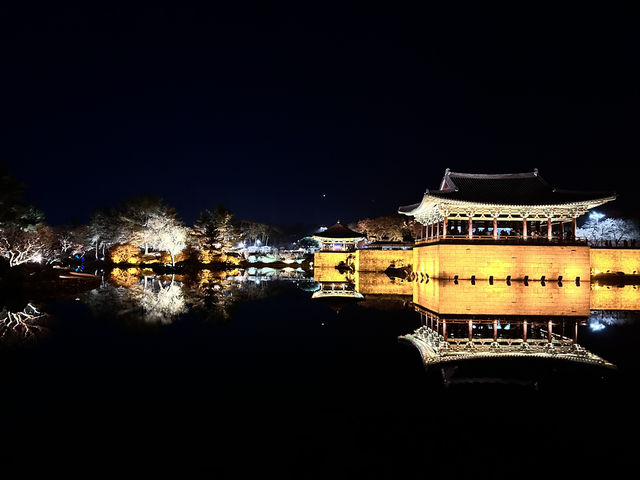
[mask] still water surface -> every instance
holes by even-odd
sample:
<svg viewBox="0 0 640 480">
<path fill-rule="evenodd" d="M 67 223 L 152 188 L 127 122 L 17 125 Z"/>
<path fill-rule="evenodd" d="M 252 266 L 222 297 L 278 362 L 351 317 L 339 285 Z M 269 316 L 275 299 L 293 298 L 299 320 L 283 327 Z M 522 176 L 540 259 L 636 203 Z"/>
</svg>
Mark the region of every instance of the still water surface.
<svg viewBox="0 0 640 480">
<path fill-rule="evenodd" d="M 298 478 L 348 477 L 353 478 L 420 478 L 490 473 L 495 477 L 553 472 L 613 473 L 633 460 L 638 424 L 636 384 L 638 377 L 637 343 L 640 338 L 640 295 L 635 286 L 481 285 L 405 281 L 384 276 L 321 280 L 300 270 L 251 270 L 220 273 L 205 271 L 189 276 L 152 276 L 138 270 L 106 272 L 98 289 L 48 301 L 5 299 L 0 315 L 1 403 L 3 414 L 3 461 L 27 458 L 32 466 L 54 465 L 72 469 L 84 465 L 117 470 L 129 464 L 148 472 L 171 467 L 240 478 L 253 474 L 281 473 Z M 527 344 L 543 351 L 552 335 L 556 353 L 566 344 L 567 356 L 521 354 L 524 329 Z M 429 337 L 442 349 L 420 351 L 420 339 Z M 513 347 L 516 355 L 495 356 Z M 465 355 L 457 359 L 451 356 L 456 347 Z"/>
</svg>

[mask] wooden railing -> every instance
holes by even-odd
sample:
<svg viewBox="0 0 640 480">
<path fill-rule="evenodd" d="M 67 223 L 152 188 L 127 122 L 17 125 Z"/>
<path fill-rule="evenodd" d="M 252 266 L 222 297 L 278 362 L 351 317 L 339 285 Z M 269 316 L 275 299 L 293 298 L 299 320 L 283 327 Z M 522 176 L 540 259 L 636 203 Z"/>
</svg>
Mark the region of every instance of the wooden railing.
<svg viewBox="0 0 640 480">
<path fill-rule="evenodd" d="M 517 235 L 501 236 L 495 238 L 491 235 L 474 235 L 470 239 L 468 235 L 448 235 L 445 237 L 441 235 L 428 238 L 420 238 L 416 239 L 415 244 L 420 245 L 439 242 L 444 243 L 450 241 L 456 243 L 462 241 L 468 242 L 489 243 L 493 242 L 498 243 L 507 243 L 527 245 L 541 245 L 545 244 L 566 245 L 587 245 L 587 241 L 582 238 L 575 238 L 571 239 L 554 237 L 550 239 L 545 236 L 529 236 L 525 237 Z"/>
</svg>

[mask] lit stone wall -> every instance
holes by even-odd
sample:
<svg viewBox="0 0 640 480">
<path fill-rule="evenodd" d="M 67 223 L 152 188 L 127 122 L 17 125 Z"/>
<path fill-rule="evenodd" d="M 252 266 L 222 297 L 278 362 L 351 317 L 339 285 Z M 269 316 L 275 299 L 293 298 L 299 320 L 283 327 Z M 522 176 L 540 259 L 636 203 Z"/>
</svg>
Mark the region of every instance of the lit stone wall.
<svg viewBox="0 0 640 480">
<path fill-rule="evenodd" d="M 370 272 L 384 272 L 389 266 L 393 264 L 397 267 L 410 266 L 413 262 L 413 250 L 366 250 L 356 250 L 356 262 L 355 267 L 357 271 Z"/>
<path fill-rule="evenodd" d="M 593 248 L 590 250 L 591 266 L 591 274 L 596 275 L 599 273 L 611 273 L 622 272 L 626 274 L 640 274 L 640 249 L 623 249 Z"/>
<path fill-rule="evenodd" d="M 479 315 L 502 316 L 511 315 L 534 316 L 538 315 L 561 316 L 588 316 L 590 312 L 590 303 L 591 291 L 588 283 L 577 286 L 574 281 L 560 286 L 555 282 L 547 282 L 545 286 L 538 282 L 530 282 L 528 286 L 521 282 L 512 282 L 510 286 L 503 282 L 494 282 L 493 286 L 486 281 L 476 282 L 475 286 L 469 281 L 461 281 L 457 284 L 450 281 L 430 281 L 428 282 L 414 282 L 413 293 L 413 302 L 436 313 L 443 315 Z"/>
<path fill-rule="evenodd" d="M 491 275 L 497 280 L 506 279 L 508 275 L 513 279 L 523 279 L 526 275 L 532 280 L 539 279 L 544 275 L 549 281 L 562 276 L 565 282 L 574 281 L 577 276 L 588 283 L 590 276 L 590 261 L 589 248 L 584 246 L 473 245 L 469 244 L 433 244 L 414 248 L 414 272 L 428 274 L 431 278 L 453 279 L 456 274 L 461 279 L 469 279 L 473 275 L 479 280 L 488 279 Z"/>
<path fill-rule="evenodd" d="M 346 272 L 342 273 L 334 267 L 332 266 L 330 267 L 318 268 L 314 268 L 314 281 L 319 282 L 347 282 L 349 278 Z"/>
<path fill-rule="evenodd" d="M 354 254 L 354 252 L 337 252 L 326 251 L 322 252 L 314 253 L 314 269 L 323 268 L 333 268 L 338 265 L 342 262 L 347 263 L 347 259 L 349 256 Z"/>
<path fill-rule="evenodd" d="M 591 309 L 596 310 L 640 310 L 640 288 L 635 285 L 614 286 L 600 285 L 596 283 L 591 284 Z"/>
<path fill-rule="evenodd" d="M 366 295 L 412 295 L 413 291 L 413 286 L 412 282 L 389 278 L 385 273 L 356 271 L 353 276 L 356 290 L 360 293 Z"/>
<path fill-rule="evenodd" d="M 342 262 L 347 263 L 349 255 L 354 256 L 353 266 L 355 270 L 367 272 L 383 272 L 393 263 L 396 267 L 409 266 L 413 263 L 413 250 L 372 250 L 366 249 L 353 252 L 319 252 L 314 255 L 314 268 L 331 268 L 337 266 Z"/>
</svg>

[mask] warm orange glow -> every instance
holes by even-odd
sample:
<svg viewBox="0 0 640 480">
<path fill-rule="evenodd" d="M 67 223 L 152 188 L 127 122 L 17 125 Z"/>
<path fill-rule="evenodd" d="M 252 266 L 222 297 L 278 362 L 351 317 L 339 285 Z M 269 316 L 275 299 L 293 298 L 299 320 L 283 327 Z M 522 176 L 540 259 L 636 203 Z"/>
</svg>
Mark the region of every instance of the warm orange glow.
<svg viewBox="0 0 640 480">
<path fill-rule="evenodd" d="M 613 286 L 601 285 L 597 284 L 592 285 L 591 294 L 591 309 L 596 310 L 640 310 L 640 288 L 635 285 Z"/>
<path fill-rule="evenodd" d="M 113 263 L 120 264 L 127 264 L 136 265 L 141 263 L 141 256 L 140 249 L 132 245 L 128 244 L 120 244 L 112 246 L 109 250 L 109 257 Z"/>
<path fill-rule="evenodd" d="M 521 279 L 527 276 L 531 279 L 540 279 L 543 275 L 548 279 L 557 279 L 560 275 L 566 281 L 580 277 L 583 281 L 590 278 L 590 265 L 589 248 L 585 246 L 541 246 L 507 245 L 479 245 L 463 244 L 434 244 L 413 248 L 413 271 L 425 273 L 431 278 L 452 279 L 457 275 L 461 279 L 469 279 L 473 274 L 478 279 L 487 279 L 491 276 L 498 280 L 505 279 L 509 276 L 513 279 Z"/>
<path fill-rule="evenodd" d="M 640 249 L 612 249 L 608 248 L 604 249 L 597 248 L 590 250 L 590 257 L 591 269 L 594 275 L 602 273 L 613 273 L 622 272 L 626 274 L 640 274 Z"/>
<path fill-rule="evenodd" d="M 588 285 L 577 286 L 574 282 L 561 285 L 555 282 L 547 282 L 544 287 L 540 282 L 530 282 L 528 286 L 521 282 L 513 281 L 510 286 L 505 282 L 495 282 L 491 286 L 488 281 L 477 281 L 475 285 L 468 281 L 460 281 L 456 284 L 449 281 L 431 281 L 427 282 L 414 282 L 413 303 L 439 314 L 462 315 L 466 314 L 483 315 L 519 315 L 588 316 L 590 312 L 590 289 Z"/>
<path fill-rule="evenodd" d="M 199 250 L 197 255 L 198 261 L 205 264 L 216 263 L 223 263 L 235 265 L 239 265 L 242 259 L 240 257 L 232 255 L 228 255 L 217 250 L 205 249 Z M 176 261 L 179 261 L 176 256 Z"/>
<path fill-rule="evenodd" d="M 122 269 L 117 267 L 112 269 L 110 273 L 110 282 L 118 286 L 129 287 L 133 286 L 139 283 L 140 277 L 142 270 L 138 268 L 134 268 Z"/>
</svg>

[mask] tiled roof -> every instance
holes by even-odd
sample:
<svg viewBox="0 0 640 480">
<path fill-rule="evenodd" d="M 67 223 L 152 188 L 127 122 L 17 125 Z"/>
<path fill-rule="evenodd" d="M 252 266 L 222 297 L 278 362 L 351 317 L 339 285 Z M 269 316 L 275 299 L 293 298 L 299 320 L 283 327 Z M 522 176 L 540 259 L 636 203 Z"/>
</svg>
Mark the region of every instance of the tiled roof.
<svg viewBox="0 0 640 480">
<path fill-rule="evenodd" d="M 355 232 L 344 226 L 338 222 L 324 231 L 316 234 L 313 236 L 324 238 L 333 238 L 337 239 L 344 238 L 364 238 L 363 234 Z"/>
<path fill-rule="evenodd" d="M 615 197 L 615 192 L 586 192 L 555 189 L 539 176 L 537 171 L 525 173 L 492 175 L 488 174 L 479 174 L 457 173 L 447 170 L 443 179 L 439 190 L 428 190 L 426 194 L 438 198 L 465 201 L 477 203 L 523 205 L 545 205 L 562 204 Z M 400 207 L 407 210 L 413 206 Z"/>
</svg>

